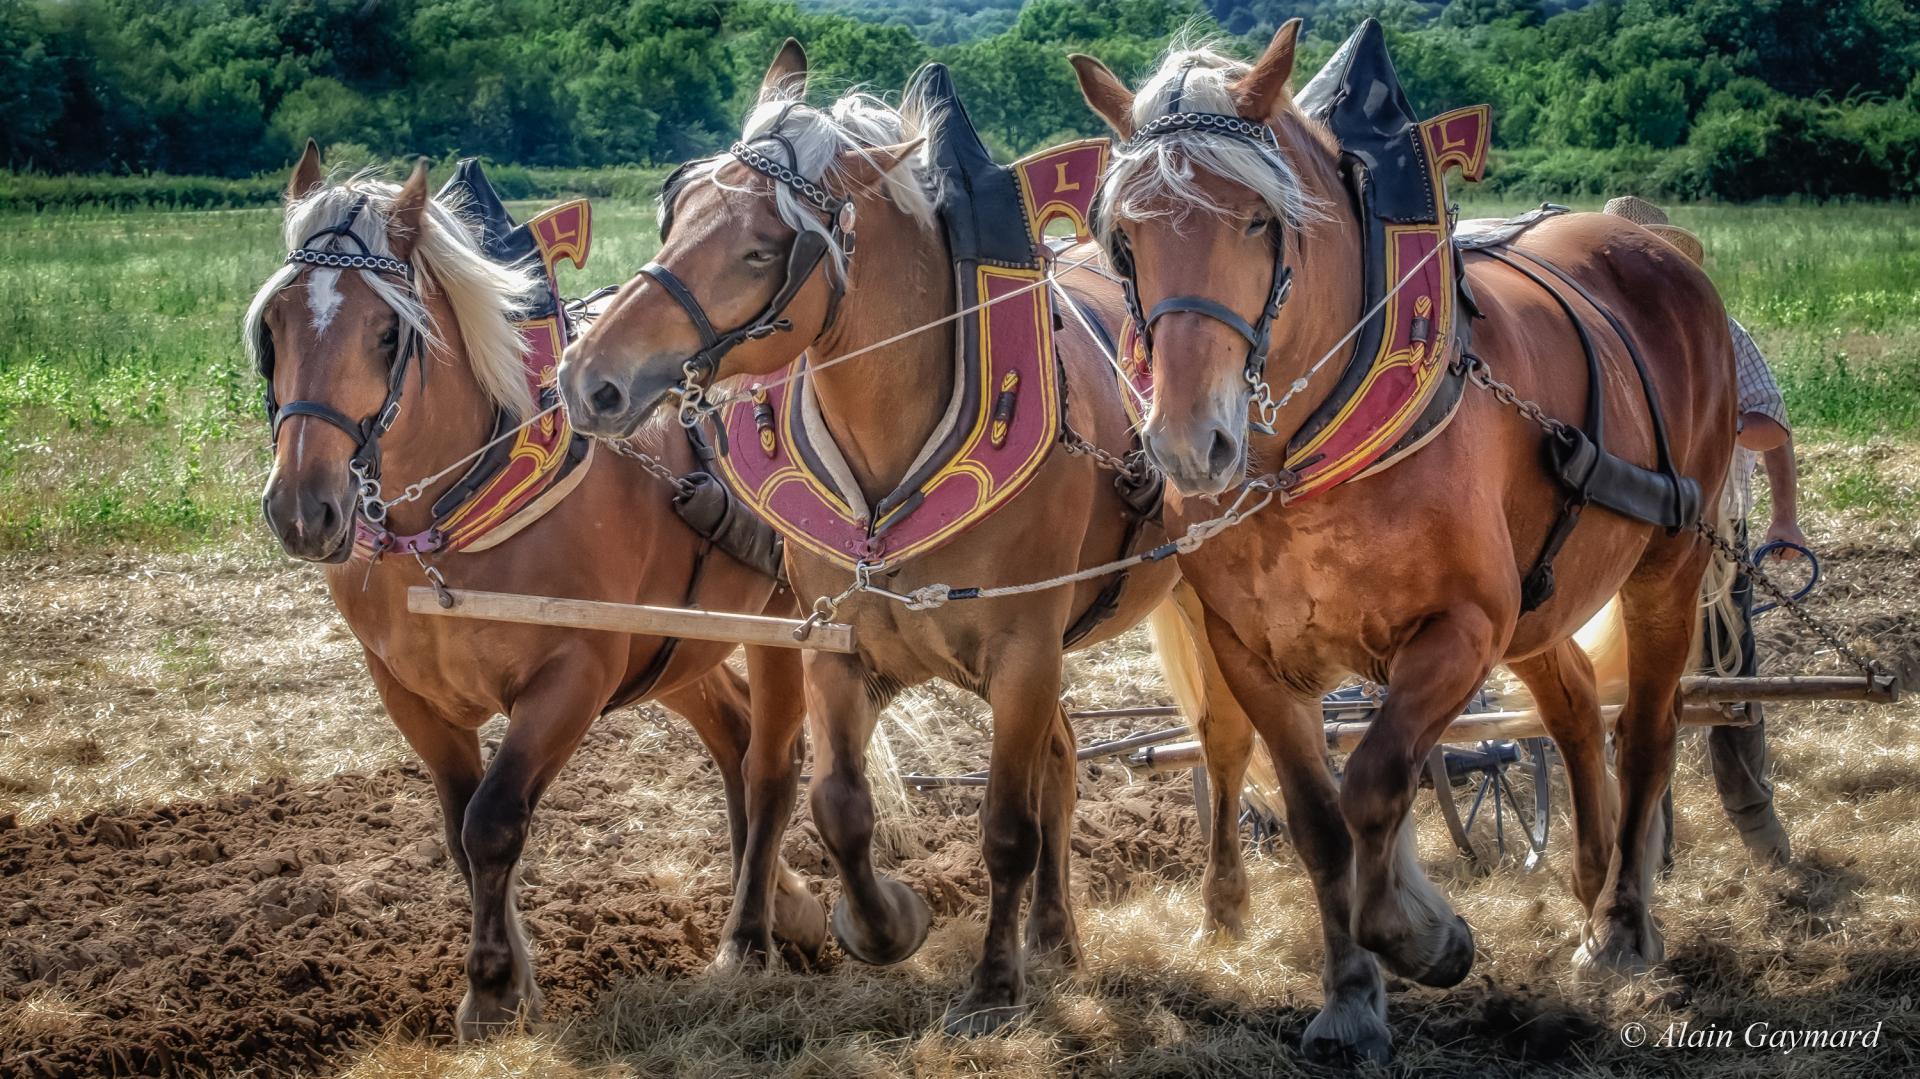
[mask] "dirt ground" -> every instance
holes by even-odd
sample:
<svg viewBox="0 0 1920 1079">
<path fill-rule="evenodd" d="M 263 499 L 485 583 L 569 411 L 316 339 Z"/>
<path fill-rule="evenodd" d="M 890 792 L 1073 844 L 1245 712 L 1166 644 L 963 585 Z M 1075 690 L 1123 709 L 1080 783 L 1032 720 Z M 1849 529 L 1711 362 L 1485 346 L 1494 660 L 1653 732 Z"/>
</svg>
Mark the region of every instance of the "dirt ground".
<svg viewBox="0 0 1920 1079">
<path fill-rule="evenodd" d="M 964 983 L 985 902 L 971 792 L 901 797 L 883 834 L 883 861 L 931 902 L 938 918 L 928 947 L 901 967 L 873 972 L 829 950 L 816 971 L 714 980 L 701 973 L 725 913 L 728 879 L 718 783 L 686 726 L 658 709 L 630 710 L 602 720 L 542 806 L 526 861 L 523 899 L 550 1022 L 480 1050 L 448 1047 L 468 911 L 437 827 L 429 784 L 398 742 L 313 574 L 248 551 L 199 554 L 9 563 L 0 609 L 0 1075 L 344 1074 L 363 1076 L 753 1074 L 1313 1074 L 1293 1051 L 1318 1002 L 1319 939 L 1307 886 L 1285 846 L 1254 860 L 1254 915 L 1243 943 L 1194 943 L 1200 851 L 1185 779 L 1141 780 L 1112 765 L 1084 767 L 1074 874 L 1088 961 L 1081 974 L 1036 970 L 1034 1016 L 1008 1036 L 961 1042 L 935 1033 L 939 1012 Z M 1575 989 L 1566 971 L 1578 939 L 1561 817 L 1546 866 L 1530 875 L 1510 862 L 1479 872 L 1462 863 L 1432 818 L 1421 823 L 1428 866 L 1478 932 L 1481 964 L 1465 986 L 1446 992 L 1391 985 L 1397 1074 L 1912 1074 L 1920 1061 L 1920 706 L 1819 705 L 1772 711 L 1780 805 L 1797 847 L 1794 866 L 1772 871 L 1748 863 L 1714 801 L 1695 737 L 1685 741 L 1676 792 L 1678 863 L 1658 896 L 1670 957 L 1663 975 L 1603 995 Z M 1817 609 L 1913 673 L 1920 646 L 1920 543 L 1880 528 L 1832 549 Z M 984 717 L 961 696 L 941 690 L 906 702 L 889 725 L 892 757 L 907 770 L 960 772 L 984 763 Z M 1139 634 L 1073 663 L 1076 707 L 1165 699 Z M 1837 670 L 1814 637 L 1776 613 L 1761 634 L 1774 671 Z M 1741 1044 L 1754 1022 L 1797 1030 L 1880 1030 L 1873 1047 L 1782 1050 Z M 834 890 L 818 837 L 803 814 L 786 843 L 787 858 L 829 898 Z M 1635 1022 L 1646 1032 L 1731 1030 L 1730 1049 L 1624 1045 Z M 1082 743 L 1155 726 L 1147 721 L 1080 731 Z"/>
</svg>

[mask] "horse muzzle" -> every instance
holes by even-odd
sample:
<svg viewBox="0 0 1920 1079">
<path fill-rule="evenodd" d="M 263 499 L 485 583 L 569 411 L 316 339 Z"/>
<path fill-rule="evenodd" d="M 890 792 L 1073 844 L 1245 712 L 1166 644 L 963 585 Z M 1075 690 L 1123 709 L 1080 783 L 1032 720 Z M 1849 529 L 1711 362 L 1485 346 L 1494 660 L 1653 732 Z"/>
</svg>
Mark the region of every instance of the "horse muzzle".
<svg viewBox="0 0 1920 1079">
<path fill-rule="evenodd" d="M 561 363 L 556 380 L 570 424 L 581 433 L 592 437 L 624 438 L 630 436 L 663 400 L 669 397 L 678 380 L 677 368 L 667 365 L 647 365 L 632 373 L 602 372 L 593 369 L 594 365 L 569 358 Z M 655 366 L 673 371 L 672 375 L 662 376 L 651 373 Z"/>
<path fill-rule="evenodd" d="M 1246 472 L 1247 442 L 1244 430 L 1237 434 L 1225 424 L 1216 421 L 1197 424 L 1185 430 L 1174 430 L 1158 422 L 1150 423 L 1143 432 L 1143 443 L 1151 460 L 1180 494 L 1193 497 L 1212 497 L 1222 494 L 1237 485 Z"/>
<path fill-rule="evenodd" d="M 334 491 L 316 492 L 302 484 L 285 482 L 277 475 L 270 480 L 262 499 L 263 515 L 288 556 L 312 562 L 343 563 L 351 556 L 353 537 L 353 497 L 351 485 Z"/>
</svg>

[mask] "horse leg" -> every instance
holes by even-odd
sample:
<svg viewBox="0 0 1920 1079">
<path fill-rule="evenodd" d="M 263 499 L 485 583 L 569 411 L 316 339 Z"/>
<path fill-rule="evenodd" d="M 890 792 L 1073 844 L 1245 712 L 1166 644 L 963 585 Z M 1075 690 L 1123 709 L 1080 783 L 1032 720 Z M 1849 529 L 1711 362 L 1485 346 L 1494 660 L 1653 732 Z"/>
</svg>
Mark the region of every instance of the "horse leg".
<svg viewBox="0 0 1920 1079">
<path fill-rule="evenodd" d="M 717 972 L 766 969 L 772 958 L 775 938 L 791 944 L 806 963 L 816 959 L 826 937 L 825 909 L 780 858 L 780 843 L 791 815 L 798 780 L 797 739 L 805 715 L 800 656 L 790 649 L 747 648 L 747 654 L 751 699 L 751 721 L 743 765 L 737 773 L 744 788 L 744 846 L 735 856 L 735 900 L 711 969 Z"/>
<path fill-rule="evenodd" d="M 1615 806 L 1605 758 L 1605 730 L 1601 715 L 1593 668 L 1584 651 L 1570 639 L 1539 655 L 1508 665 L 1533 695 L 1541 719 L 1564 761 L 1572 800 L 1575 847 L 1573 882 L 1576 895 L 1590 914 L 1600 894 L 1613 852 Z"/>
<path fill-rule="evenodd" d="M 1082 955 L 1071 907 L 1070 875 L 1071 833 L 1077 790 L 1076 743 L 1063 706 L 1056 706 L 1057 720 L 1047 746 L 1046 777 L 1042 787 L 1040 852 L 1026 928 L 1026 951 L 1031 959 L 1046 959 L 1068 970 L 1079 967 Z"/>
<path fill-rule="evenodd" d="M 1301 699 L 1275 681 L 1265 664 L 1243 646 L 1223 622 L 1211 618 L 1203 650 L 1210 708 L 1226 704 L 1244 712 L 1268 747 L 1280 778 L 1291 840 L 1310 876 L 1321 918 L 1324 952 L 1322 981 L 1325 1002 L 1304 1033 L 1302 1048 L 1310 1060 L 1387 1060 L 1392 1037 L 1387 1026 L 1384 979 L 1377 959 L 1357 943 L 1352 931 L 1352 842 L 1342 816 L 1339 790 L 1329 767 L 1325 729 L 1318 701 Z M 1237 809 L 1238 784 L 1232 805 Z"/>
<path fill-rule="evenodd" d="M 866 748 L 884 701 L 870 694 L 864 669 L 855 657 L 813 652 L 805 657 L 808 729 L 816 760 L 810 794 L 811 815 L 842 882 L 842 894 L 830 913 L 830 926 L 843 951 L 869 965 L 890 965 L 907 959 L 923 944 L 932 922 L 929 906 L 907 886 L 873 871 L 871 845 L 876 817 L 866 775 Z"/>
<path fill-rule="evenodd" d="M 1353 840 L 1355 905 L 1351 924 L 1356 940 L 1379 956 L 1396 974 L 1429 986 L 1450 987 L 1466 977 L 1474 957 L 1472 932 L 1419 866 L 1409 819 L 1420 772 L 1431 749 L 1485 679 L 1494 649 L 1492 622 L 1477 608 L 1458 608 L 1430 619 L 1389 661 L 1386 702 L 1349 759 L 1340 803 Z"/>
<path fill-rule="evenodd" d="M 1617 841 L 1606 878 L 1575 961 L 1579 970 L 1602 977 L 1643 972 L 1664 958 L 1664 943 L 1650 910 L 1654 875 L 1661 864 L 1664 823 L 1663 798 L 1673 771 L 1679 684 L 1686 668 L 1698 616 L 1697 594 L 1708 548 L 1689 533 L 1681 538 L 1694 546 L 1663 566 L 1638 568 L 1622 590 L 1630 670 L 1628 696 L 1615 728 L 1615 759 L 1620 795 Z"/>
<path fill-rule="evenodd" d="M 1172 598 L 1152 612 L 1149 625 L 1154 648 L 1182 713 L 1188 717 L 1202 746 L 1208 782 L 1208 803 L 1195 808 L 1207 818 L 1207 861 L 1202 884 L 1203 912 L 1199 938 L 1240 939 L 1244 934 L 1244 921 L 1249 905 L 1249 890 L 1243 862 L 1240 821 L 1242 793 L 1253 748 L 1252 722 L 1224 682 L 1216 658 L 1204 640 L 1205 611 L 1198 598 L 1187 585 L 1178 585 Z"/>
<path fill-rule="evenodd" d="M 523 1013 L 528 1020 L 538 1019 L 541 1005 L 526 938 L 516 903 L 519 861 L 538 799 L 574 751 L 604 703 L 610 681 L 602 672 L 573 665 L 544 668 L 513 703 L 508 730 L 467 808 L 460 838 L 471 868 L 472 931 L 467 960 L 468 988 L 457 1015 L 461 1040 L 482 1038 L 513 1025 Z"/>
<path fill-rule="evenodd" d="M 1059 730 L 1061 654 L 1057 649 L 1037 649 L 1027 644 L 1004 650 L 991 670 L 987 696 L 993 712 L 993 737 L 987 786 L 981 812 L 982 849 L 990 884 L 988 922 L 979 960 L 966 993 L 948 1010 L 944 1026 L 949 1034 L 982 1034 L 999 1028 L 1024 1013 L 1026 988 L 1020 929 L 1021 901 L 1038 861 L 1041 845 L 1040 815 L 1050 796 L 1045 787 L 1059 778 L 1047 742 Z"/>
<path fill-rule="evenodd" d="M 477 728 L 451 723 L 443 711 L 395 681 L 383 663 L 368 652 L 367 663 L 388 714 L 429 771 L 441 810 L 443 827 L 449 853 L 469 888 L 471 884 L 470 866 L 460 839 L 466 809 L 482 778 L 483 770 Z"/>
</svg>

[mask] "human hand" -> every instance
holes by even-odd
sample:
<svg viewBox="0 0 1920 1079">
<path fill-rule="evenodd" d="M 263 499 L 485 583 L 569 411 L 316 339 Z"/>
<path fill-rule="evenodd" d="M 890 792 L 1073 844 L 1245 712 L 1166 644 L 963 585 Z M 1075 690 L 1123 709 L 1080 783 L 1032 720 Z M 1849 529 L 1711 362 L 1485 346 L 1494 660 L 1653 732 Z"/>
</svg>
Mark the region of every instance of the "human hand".
<svg viewBox="0 0 1920 1079">
<path fill-rule="evenodd" d="M 1775 519 L 1766 532 L 1762 542 L 1762 546 L 1776 542 L 1792 544 L 1802 548 L 1809 548 L 1808 540 L 1795 519 Z M 1798 556 L 1798 552 L 1789 547 L 1782 547 L 1774 550 L 1769 556 L 1770 560 L 1784 561 Z"/>
</svg>

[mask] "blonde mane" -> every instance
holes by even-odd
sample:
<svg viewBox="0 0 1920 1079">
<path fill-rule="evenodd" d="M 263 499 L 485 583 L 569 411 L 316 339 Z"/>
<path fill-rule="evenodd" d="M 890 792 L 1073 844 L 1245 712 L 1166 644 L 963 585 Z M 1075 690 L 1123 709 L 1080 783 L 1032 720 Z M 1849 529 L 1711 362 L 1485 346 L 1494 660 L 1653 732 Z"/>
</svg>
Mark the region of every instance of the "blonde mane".
<svg viewBox="0 0 1920 1079">
<path fill-rule="evenodd" d="M 1099 196 L 1097 210 L 1104 244 L 1116 222 L 1168 218 L 1177 226 L 1193 211 L 1217 214 L 1228 212 L 1194 181 L 1200 171 L 1211 173 L 1255 191 L 1276 217 L 1297 228 L 1321 218 L 1321 206 L 1284 152 L 1275 154 L 1244 140 L 1199 130 L 1190 130 L 1117 146 Z M 1248 65 L 1204 46 L 1185 48 L 1176 45 L 1166 54 L 1158 68 L 1135 96 L 1131 115 L 1134 131 L 1176 110 L 1237 115 L 1230 86 L 1249 71 Z"/>
<path fill-rule="evenodd" d="M 535 404 L 524 373 L 524 340 L 511 320 L 542 284 L 538 270 L 503 267 L 486 258 L 460 207 L 431 199 L 410 258 L 418 280 L 431 279 L 448 298 L 468 363 L 477 382 L 496 406 L 517 420 L 533 413 Z M 341 183 L 327 186 L 287 206 L 282 236 L 287 250 L 299 248 L 315 233 L 343 222 L 355 201 L 365 196 L 366 204 L 353 229 L 373 255 L 393 257 L 388 235 L 390 211 L 401 187 L 362 172 Z M 310 304 L 315 332 L 324 332 L 339 301 L 335 286 L 343 270 L 288 263 L 274 273 L 254 297 L 244 319 L 244 343 L 256 366 L 268 347 L 264 317 L 269 302 L 307 271 Z M 444 341 L 427 310 L 397 277 L 367 272 L 361 278 L 430 348 Z M 345 237 L 329 236 L 319 245 L 326 250 L 360 253 Z"/>
<path fill-rule="evenodd" d="M 752 145 L 777 131 L 794 153 L 793 170 L 812 182 L 842 194 L 859 184 L 840 166 L 840 154 L 850 152 L 873 161 L 867 152 L 873 148 L 906 142 L 921 134 L 917 119 L 870 94 L 856 90 L 843 95 L 824 111 L 804 103 L 795 84 L 762 95 L 746 118 L 739 141 Z M 924 229 L 934 228 L 936 214 L 927 188 L 924 146 L 905 166 L 881 173 L 883 195 Z M 816 209 L 794 195 L 785 184 L 774 184 L 775 207 L 783 223 L 797 231 L 810 231 L 827 238 L 830 230 Z M 734 157 L 725 152 L 692 164 L 685 181 L 710 178 L 725 190 L 746 190 L 723 183 L 715 173 Z M 828 256 L 835 278 L 845 281 L 847 255 L 837 244 L 828 244 Z M 784 145 L 770 155 L 782 164 L 788 164 Z M 674 191 L 666 191 L 662 200 L 673 197 Z"/>
</svg>

